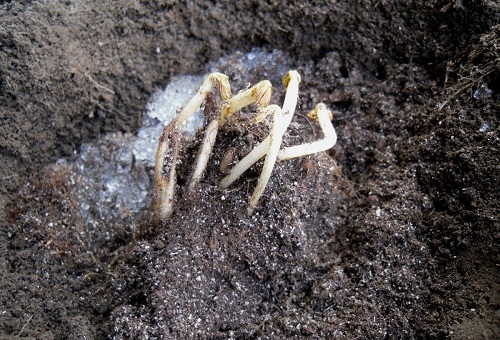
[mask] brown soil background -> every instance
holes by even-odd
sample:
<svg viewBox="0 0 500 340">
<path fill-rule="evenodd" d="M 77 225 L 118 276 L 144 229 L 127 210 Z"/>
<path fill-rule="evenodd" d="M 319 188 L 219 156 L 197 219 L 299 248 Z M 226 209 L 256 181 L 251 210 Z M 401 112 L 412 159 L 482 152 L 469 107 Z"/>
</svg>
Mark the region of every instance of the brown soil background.
<svg viewBox="0 0 500 340">
<path fill-rule="evenodd" d="M 182 338 L 274 338 L 420 338 L 487 339 L 500 338 L 499 178 L 500 6 L 497 1 L 289 1 L 72 1 L 0 1 L 0 192 L 2 201 L 0 239 L 0 335 L 2 339 Z M 148 211 L 139 226 L 120 219 L 96 232 L 83 229 L 77 217 L 78 206 L 64 172 L 50 167 L 60 156 L 70 158 L 82 142 L 90 142 L 110 131 L 136 132 L 148 98 L 174 75 L 205 73 L 206 63 L 238 51 L 247 52 L 253 47 L 288 52 L 302 76 L 300 113 L 322 100 L 335 110 L 334 124 L 340 139 L 330 152 L 278 164 L 256 215 L 246 216 L 246 201 L 257 180 L 258 166 L 245 176 L 229 191 L 215 189 L 221 175 L 216 168 L 216 155 L 197 193 L 191 197 L 182 196 L 171 219 L 160 226 L 150 226 Z M 313 139 L 319 132 L 298 115 L 287 138 L 294 143 Z M 221 155 L 247 132 L 228 126 L 218 137 L 216 154 Z M 472 96 L 484 83 L 493 91 L 476 99 Z M 249 75 L 252 81 L 263 80 L 262 74 Z M 283 91 L 277 89 L 275 102 L 282 100 Z M 180 173 L 181 185 L 189 169 Z M 233 80 L 239 75 L 225 69 Z M 276 89 L 280 79 L 271 79 Z M 235 90 L 246 84 L 234 83 Z"/>
</svg>

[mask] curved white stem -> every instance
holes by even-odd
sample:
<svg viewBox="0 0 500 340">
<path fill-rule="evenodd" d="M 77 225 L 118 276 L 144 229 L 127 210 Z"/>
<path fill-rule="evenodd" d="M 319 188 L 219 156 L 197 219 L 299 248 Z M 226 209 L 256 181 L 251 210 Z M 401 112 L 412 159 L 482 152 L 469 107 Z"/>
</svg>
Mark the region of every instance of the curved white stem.
<svg viewBox="0 0 500 340">
<path fill-rule="evenodd" d="M 283 84 L 287 89 L 283 107 L 281 110 L 282 119 L 280 120 L 281 130 L 281 135 L 285 132 L 292 120 L 298 98 L 298 89 L 301 78 L 297 71 L 289 71 L 283 78 Z M 220 188 L 226 188 L 236 180 L 247 170 L 269 152 L 269 150 L 271 143 L 271 135 L 267 137 L 239 162 L 233 167 L 228 175 L 222 179 L 219 185 Z M 257 119 L 260 119 L 270 113 L 266 108 L 259 114 Z"/>
<path fill-rule="evenodd" d="M 268 136 L 249 153 L 232 168 L 230 172 L 227 176 L 223 178 L 219 184 L 219 188 L 225 189 L 230 185 L 237 179 L 247 170 L 260 159 L 265 156 L 270 144 L 270 137 Z"/>
<path fill-rule="evenodd" d="M 228 80 L 228 76 L 221 73 L 210 73 L 205 79 L 195 95 L 193 97 L 181 110 L 176 118 L 177 122 L 177 128 L 181 133 L 184 129 L 185 122 L 196 112 L 196 110 L 200 107 L 207 96 L 207 94 L 211 91 L 214 84 L 222 100 L 226 100 L 230 98 L 231 92 L 230 85 Z"/>
<path fill-rule="evenodd" d="M 206 168 L 209 159 L 217 136 L 219 124 L 217 117 L 209 123 L 206 129 L 202 143 L 195 162 L 196 165 L 190 180 L 188 187 L 188 191 L 192 191 L 199 182 Z"/>
<path fill-rule="evenodd" d="M 337 134 L 331 122 L 331 113 L 323 103 L 317 105 L 315 109 L 310 113 L 314 112 L 317 117 L 318 121 L 324 135 L 323 139 L 317 141 L 291 147 L 285 148 L 278 153 L 278 160 L 286 160 L 307 155 L 324 151 L 329 149 L 335 145 L 337 140 Z"/>
<path fill-rule="evenodd" d="M 257 112 L 259 112 L 268 105 L 271 97 L 272 90 L 272 86 L 270 82 L 266 80 L 260 82 L 248 89 L 241 91 L 233 97 L 229 99 L 223 104 L 219 118 L 219 124 L 222 126 L 231 115 L 235 112 L 245 107 L 255 103 L 257 104 Z"/>
<path fill-rule="evenodd" d="M 248 210 L 248 214 L 251 214 L 255 208 L 259 199 L 268 183 L 272 173 L 281 145 L 283 135 L 286 129 L 284 131 L 284 119 L 281 108 L 275 104 L 269 107 L 274 112 L 273 117 L 274 118 L 273 123 L 269 137 L 270 139 L 269 146 L 260 177 L 259 178 L 257 185 L 250 199 Z"/>
<path fill-rule="evenodd" d="M 195 95 L 181 110 L 171 123 L 165 126 L 157 148 L 155 164 L 155 194 L 153 206 L 155 214 L 154 218 L 158 222 L 169 217 L 172 212 L 176 185 L 176 168 L 182 135 L 186 121 L 191 117 L 202 104 L 211 90 L 213 86 L 216 86 L 219 95 L 223 100 L 227 100 L 230 96 L 231 92 L 228 77 L 220 73 L 212 73 L 206 77 L 202 84 Z M 206 166 L 207 160 L 211 152 L 215 138 L 214 134 L 211 134 L 207 137 L 209 145 L 202 145 L 202 149 L 198 158 L 201 163 L 196 166 L 194 175 L 191 183 L 197 183 L 201 177 Z M 215 131 L 216 136 L 217 124 L 217 120 L 216 118 Z"/>
</svg>

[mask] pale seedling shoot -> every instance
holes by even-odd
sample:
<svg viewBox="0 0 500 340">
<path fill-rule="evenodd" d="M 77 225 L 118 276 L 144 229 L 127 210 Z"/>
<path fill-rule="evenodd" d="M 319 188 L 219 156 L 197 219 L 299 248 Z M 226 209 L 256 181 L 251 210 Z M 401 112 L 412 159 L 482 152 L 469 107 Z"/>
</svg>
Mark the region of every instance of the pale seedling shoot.
<svg viewBox="0 0 500 340">
<path fill-rule="evenodd" d="M 239 93 L 231 98 L 231 91 L 228 77 L 221 73 L 212 73 L 206 77 L 196 94 L 171 122 L 165 126 L 160 139 L 156 154 L 155 165 L 155 193 L 153 207 L 155 215 L 155 220 L 160 221 L 170 216 L 173 208 L 177 179 L 176 168 L 178 161 L 179 152 L 183 138 L 183 133 L 186 122 L 205 101 L 205 112 L 209 121 L 195 162 L 195 166 L 188 185 L 188 191 L 193 190 L 201 179 L 206 167 L 215 142 L 219 126 L 224 124 L 229 116 L 242 108 L 251 104 L 257 103 L 257 113 L 268 105 L 271 95 L 271 82 L 263 81 L 250 88 Z M 212 93 L 214 86 L 221 102 L 217 102 Z"/>
<path fill-rule="evenodd" d="M 241 161 L 235 165 L 228 175 L 220 182 L 219 187 L 226 188 L 242 175 L 249 168 L 263 157 L 266 156 L 260 177 L 256 187 L 250 199 L 248 213 L 251 214 L 257 205 L 258 201 L 264 190 L 271 176 L 276 160 L 285 160 L 303 156 L 328 150 L 336 144 L 337 136 L 331 121 L 333 117 L 331 111 L 327 109 L 326 105 L 321 103 L 317 105 L 315 109 L 308 113 L 308 117 L 313 120 L 318 120 L 324 135 L 323 139 L 313 142 L 285 148 L 280 150 L 283 135 L 286 131 L 293 117 L 298 99 L 298 86 L 301 79 L 299 74 L 295 71 L 289 71 L 283 79 L 283 84 L 287 90 L 282 109 L 275 105 L 271 105 L 262 111 L 262 114 L 258 116 L 256 120 L 260 122 L 267 114 L 273 113 L 273 124 L 271 130 L 270 135 L 258 145 L 246 156 Z"/>
<path fill-rule="evenodd" d="M 183 131 L 185 123 L 205 101 L 205 113 L 209 121 L 195 162 L 195 166 L 188 185 L 188 191 L 193 190 L 201 179 L 206 167 L 216 139 L 218 128 L 224 124 L 229 116 L 244 107 L 256 103 L 257 107 L 257 116 L 254 122 L 259 122 L 272 113 L 273 121 L 270 134 L 246 156 L 234 166 L 230 172 L 219 184 L 219 188 L 226 188 L 242 175 L 250 167 L 266 155 L 263 168 L 256 187 L 250 199 L 248 213 L 251 214 L 257 205 L 258 201 L 269 181 L 272 171 L 277 160 L 285 160 L 327 150 L 335 145 L 337 137 L 331 121 L 332 115 L 324 104 L 319 104 L 307 115 L 314 120 L 318 120 L 324 135 L 323 139 L 313 142 L 281 149 L 282 139 L 293 117 L 298 99 L 298 89 L 300 81 L 300 75 L 295 71 L 289 71 L 283 78 L 283 84 L 287 90 L 283 106 L 273 105 L 268 106 L 271 95 L 271 82 L 263 81 L 248 89 L 240 92 L 231 99 L 231 91 L 227 76 L 220 73 L 212 73 L 204 81 L 195 95 L 186 106 L 182 109 L 174 120 L 164 128 L 156 154 L 155 175 L 155 192 L 154 207 L 155 217 L 159 222 L 169 217 L 173 209 L 176 184 L 176 166 L 183 135 Z M 221 101 L 216 100 L 211 91 L 214 86 Z"/>
</svg>

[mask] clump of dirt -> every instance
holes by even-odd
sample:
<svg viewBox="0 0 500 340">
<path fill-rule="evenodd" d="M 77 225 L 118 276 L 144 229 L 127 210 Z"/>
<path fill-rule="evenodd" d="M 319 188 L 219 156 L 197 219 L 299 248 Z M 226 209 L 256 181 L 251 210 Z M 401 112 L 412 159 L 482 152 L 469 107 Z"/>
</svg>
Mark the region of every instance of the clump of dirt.
<svg viewBox="0 0 500 340">
<path fill-rule="evenodd" d="M 0 268 L 0 333 L 1 337 L 88 338 L 304 338 L 494 338 L 500 336 L 498 197 L 499 139 L 498 131 L 500 56 L 498 48 L 500 8 L 495 1 L 435 1 L 427 2 L 363 2 L 355 4 L 321 1 L 310 4 L 280 1 L 230 3 L 198 1 L 187 4 L 160 1 L 128 2 L 118 7 L 111 1 L 1 2 L 0 7 L 0 99 L 1 139 L 0 160 L 1 199 Z M 256 184 L 261 163 L 252 168 L 227 190 L 218 190 L 220 159 L 234 146 L 238 158 L 266 135 L 266 126 L 251 126 L 242 114 L 220 132 L 207 174 L 194 194 L 183 194 L 183 184 L 190 174 L 195 141 L 183 151 L 183 165 L 179 174 L 179 193 L 171 219 L 153 226 L 148 210 L 137 227 L 127 218 L 89 228 L 80 220 L 76 188 L 64 166 L 50 166 L 60 157 L 70 158 L 83 142 L 91 142 L 109 131 L 136 131 L 148 98 L 173 75 L 204 72 L 206 63 L 237 51 L 248 52 L 254 47 L 284 50 L 302 76 L 299 108 L 283 143 L 291 146 L 316 139 L 322 132 L 302 116 L 320 100 L 335 110 L 333 122 L 339 137 L 337 145 L 327 152 L 279 163 L 254 215 L 246 215 L 247 201 Z M 260 72 L 239 79 L 228 70 L 235 90 L 266 78 Z M 284 92 L 274 79 L 275 103 L 282 103 Z"/>
<path fill-rule="evenodd" d="M 10 224 L 2 236 L 4 244 L 4 269 L 1 282 L 3 319 L 2 335 L 30 335 L 52 338 L 65 338 L 71 335 L 75 338 L 95 338 L 98 332 L 95 326 L 112 307 L 108 284 L 109 278 L 114 276 L 111 269 L 119 254 L 120 247 L 130 244 L 131 236 L 126 227 L 118 223 L 93 231 L 85 228 L 84 222 L 79 216 L 79 203 L 71 192 L 76 189 L 70 182 L 66 167 L 48 167 L 42 177 L 25 186 L 13 200 L 14 204 L 8 206 L 9 213 L 6 222 Z"/>
<path fill-rule="evenodd" d="M 423 223 L 433 259 L 426 269 L 434 273 L 428 284 L 432 297 L 428 303 L 433 308 L 446 311 L 440 320 L 428 315 L 425 319 L 426 329 L 439 329 L 441 323 L 452 324 L 454 319 L 464 321 L 451 328 L 458 338 L 475 338 L 480 335 L 486 338 L 493 338 L 499 335 L 498 309 L 500 305 L 498 271 L 499 210 L 497 206 L 499 177 L 498 158 L 500 147 L 498 136 L 498 105 L 500 49 L 497 43 L 500 37 L 500 26 L 496 25 L 466 50 L 448 69 L 448 87 L 421 129 L 432 132 L 415 138 L 410 151 L 416 150 L 411 162 L 418 161 L 418 176 L 421 187 L 431 198 L 432 206 L 428 214 L 424 215 Z M 457 310 L 456 305 L 465 306 Z M 447 333 L 442 329 L 441 334 Z"/>
</svg>

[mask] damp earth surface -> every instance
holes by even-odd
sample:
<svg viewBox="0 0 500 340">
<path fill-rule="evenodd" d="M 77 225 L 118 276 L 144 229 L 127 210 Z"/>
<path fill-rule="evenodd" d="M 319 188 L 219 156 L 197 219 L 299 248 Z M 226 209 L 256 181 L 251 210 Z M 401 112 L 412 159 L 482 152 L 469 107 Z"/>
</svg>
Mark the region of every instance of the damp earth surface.
<svg viewBox="0 0 500 340">
<path fill-rule="evenodd" d="M 497 1 L 358 1 L 354 3 L 323 1 L 126 1 L 117 6 L 114 1 L 11 1 L 0 1 L 0 338 L 5 339 L 145 339 L 150 338 L 181 339 L 388 338 L 489 339 L 500 338 L 500 239 L 499 218 L 500 6 Z M 321 139 L 321 129 L 305 115 L 321 101 L 334 111 L 333 122 L 339 142 L 329 151 L 278 163 L 255 212 L 249 217 L 246 206 L 260 174 L 260 161 L 225 191 L 218 188 L 229 153 L 236 163 L 269 133 L 270 120 L 254 125 L 252 107 L 234 116 L 220 131 L 205 176 L 193 193 L 185 193 L 199 141 L 196 129 L 204 124 L 201 112 L 192 123 L 189 141 L 182 150 L 174 212 L 168 220 L 153 224 L 151 208 L 154 154 L 161 128 L 211 71 L 227 73 L 234 93 L 266 78 L 273 84 L 272 103 L 282 104 L 285 93 L 280 78 L 290 69 L 297 69 L 302 78 L 296 114 L 283 139 L 285 147 Z"/>
</svg>

